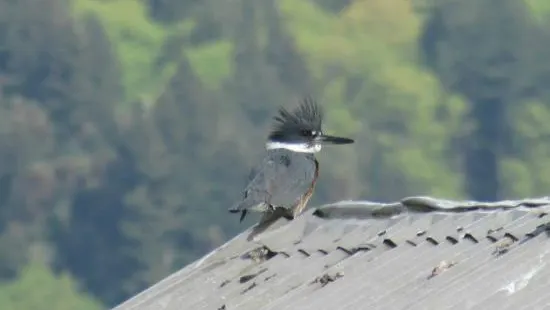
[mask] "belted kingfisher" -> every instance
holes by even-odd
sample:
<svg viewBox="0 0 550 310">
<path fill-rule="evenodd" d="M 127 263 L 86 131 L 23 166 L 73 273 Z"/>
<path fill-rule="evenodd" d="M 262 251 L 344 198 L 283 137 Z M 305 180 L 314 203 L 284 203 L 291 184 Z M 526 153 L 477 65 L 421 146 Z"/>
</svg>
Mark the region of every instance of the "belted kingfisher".
<svg viewBox="0 0 550 310">
<path fill-rule="evenodd" d="M 248 184 L 244 190 L 242 199 L 228 210 L 232 213 L 241 212 L 240 221 L 244 219 L 248 211 L 263 212 L 263 217 L 260 223 L 268 220 L 273 221 L 281 217 L 292 220 L 304 210 L 313 193 L 319 172 L 319 164 L 314 154 L 320 151 L 323 144 L 352 144 L 354 140 L 347 138 L 325 135 L 322 130 L 323 112 L 320 106 L 310 97 L 305 97 L 294 110 L 289 111 L 283 107 L 278 110 L 278 115 L 274 117 L 275 124 L 269 135 L 266 145 L 266 153 L 261 164 L 252 170 Z"/>
</svg>

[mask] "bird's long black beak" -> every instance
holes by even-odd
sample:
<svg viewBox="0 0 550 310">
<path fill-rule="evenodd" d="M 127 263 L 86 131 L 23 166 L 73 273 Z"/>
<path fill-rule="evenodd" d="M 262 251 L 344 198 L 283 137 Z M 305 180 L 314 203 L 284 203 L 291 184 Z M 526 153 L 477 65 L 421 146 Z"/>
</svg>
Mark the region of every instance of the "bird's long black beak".
<svg viewBox="0 0 550 310">
<path fill-rule="evenodd" d="M 332 136 L 328 135 L 322 135 L 318 137 L 318 140 L 323 144 L 330 144 L 339 145 L 346 144 L 350 144 L 354 143 L 354 140 L 352 139 L 341 137 Z"/>
</svg>

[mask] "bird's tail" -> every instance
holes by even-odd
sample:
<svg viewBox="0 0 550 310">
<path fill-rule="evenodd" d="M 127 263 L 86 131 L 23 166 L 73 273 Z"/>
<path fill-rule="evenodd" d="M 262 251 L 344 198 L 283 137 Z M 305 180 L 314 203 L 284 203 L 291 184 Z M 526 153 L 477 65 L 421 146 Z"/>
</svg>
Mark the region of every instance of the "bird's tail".
<svg viewBox="0 0 550 310">
<path fill-rule="evenodd" d="M 229 208 L 229 212 L 232 213 L 237 213 L 241 212 L 240 221 L 241 222 L 243 221 L 249 209 L 252 209 L 258 203 L 256 203 L 250 199 L 245 199 L 235 204 Z"/>
<path fill-rule="evenodd" d="M 248 211 L 264 212 L 272 210 L 272 207 L 267 203 L 263 200 L 265 199 L 252 196 L 248 196 L 241 201 L 235 204 L 229 208 L 229 213 L 237 213 L 241 212 L 241 217 L 240 221 L 242 221 L 246 215 Z"/>
<path fill-rule="evenodd" d="M 242 222 L 244 219 L 247 213 L 247 210 L 245 209 L 241 209 L 237 206 L 238 207 L 231 207 L 229 210 L 230 213 L 236 213 L 241 212 L 241 216 L 240 217 L 239 222 Z"/>
<path fill-rule="evenodd" d="M 236 203 L 229 208 L 228 211 L 231 213 L 237 213 L 247 209 L 247 205 L 245 200 L 242 201 L 237 203 Z"/>
</svg>

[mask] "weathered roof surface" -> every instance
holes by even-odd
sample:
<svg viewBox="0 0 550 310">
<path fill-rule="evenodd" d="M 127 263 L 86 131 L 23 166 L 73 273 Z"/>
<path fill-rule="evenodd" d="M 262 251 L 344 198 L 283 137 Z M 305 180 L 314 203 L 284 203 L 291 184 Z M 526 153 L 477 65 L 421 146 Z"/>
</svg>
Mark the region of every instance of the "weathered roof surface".
<svg viewBox="0 0 550 310">
<path fill-rule="evenodd" d="M 343 202 L 310 210 L 291 222 L 283 219 L 252 241 L 247 241 L 248 230 L 200 260 L 186 267 L 115 308 L 121 310 L 223 309 L 227 310 L 268 309 L 423 309 L 550 309 L 550 265 L 550 242 L 548 235 L 550 224 L 550 198 L 488 203 L 443 201 L 425 197 L 412 197 L 393 204 L 382 204 L 366 202 Z"/>
</svg>

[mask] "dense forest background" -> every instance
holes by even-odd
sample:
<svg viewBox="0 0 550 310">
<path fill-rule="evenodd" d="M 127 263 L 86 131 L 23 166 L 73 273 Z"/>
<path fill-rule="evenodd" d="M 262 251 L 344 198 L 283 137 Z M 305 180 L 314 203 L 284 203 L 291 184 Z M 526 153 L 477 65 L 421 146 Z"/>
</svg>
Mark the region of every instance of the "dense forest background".
<svg viewBox="0 0 550 310">
<path fill-rule="evenodd" d="M 213 249 L 253 223 L 254 215 L 240 225 L 237 216 L 229 216 L 226 209 L 239 196 L 251 164 L 259 159 L 273 114 L 279 105 L 292 105 L 303 94 L 313 94 L 327 111 L 326 131 L 353 137 L 357 143 L 351 147 L 328 148 L 319 156 L 322 163 L 321 179 L 311 205 L 345 199 L 394 200 L 411 194 L 487 200 L 546 195 L 550 184 L 550 77 L 550 0 L 51 0 L 0 0 L 0 303 L 3 310 L 96 310 L 111 307 Z"/>
</svg>

